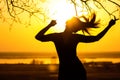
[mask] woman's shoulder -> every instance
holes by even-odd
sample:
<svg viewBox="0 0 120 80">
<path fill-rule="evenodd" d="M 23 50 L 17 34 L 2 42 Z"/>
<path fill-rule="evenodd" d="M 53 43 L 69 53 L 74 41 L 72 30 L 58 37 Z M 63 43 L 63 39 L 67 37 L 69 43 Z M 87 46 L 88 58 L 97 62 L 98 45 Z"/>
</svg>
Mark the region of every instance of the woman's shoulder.
<svg viewBox="0 0 120 80">
<path fill-rule="evenodd" d="M 62 31 L 61 33 L 56 33 L 58 32 L 52 34 L 57 35 L 62 35 Z"/>
<path fill-rule="evenodd" d="M 86 35 L 78 34 L 72 34 L 75 36 L 84 36 Z"/>
<path fill-rule="evenodd" d="M 62 35 L 62 33 L 52 33 L 49 35 L 58 36 Z"/>
</svg>

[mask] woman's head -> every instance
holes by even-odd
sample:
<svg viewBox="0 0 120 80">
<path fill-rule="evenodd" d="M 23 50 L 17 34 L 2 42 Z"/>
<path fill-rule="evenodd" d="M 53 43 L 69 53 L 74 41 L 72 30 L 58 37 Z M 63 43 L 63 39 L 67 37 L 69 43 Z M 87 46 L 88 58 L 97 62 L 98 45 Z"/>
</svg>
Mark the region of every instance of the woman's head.
<svg viewBox="0 0 120 80">
<path fill-rule="evenodd" d="M 81 23 L 80 25 L 81 21 L 78 19 L 80 18 L 74 17 L 73 17 L 67 21 L 66 22 L 66 28 L 73 32 L 76 32 L 81 29 L 80 28 Z"/>
<path fill-rule="evenodd" d="M 73 17 L 67 21 L 66 22 L 66 29 L 67 29 L 72 32 L 76 32 L 80 30 L 82 30 L 83 33 L 86 32 L 89 34 L 90 34 L 88 31 L 89 28 L 98 28 L 99 21 L 95 22 L 96 18 L 96 16 L 97 15 L 93 14 L 88 18 L 84 17 L 86 16 L 81 16 L 80 18 L 76 17 Z M 82 19 L 85 21 L 80 20 Z"/>
</svg>

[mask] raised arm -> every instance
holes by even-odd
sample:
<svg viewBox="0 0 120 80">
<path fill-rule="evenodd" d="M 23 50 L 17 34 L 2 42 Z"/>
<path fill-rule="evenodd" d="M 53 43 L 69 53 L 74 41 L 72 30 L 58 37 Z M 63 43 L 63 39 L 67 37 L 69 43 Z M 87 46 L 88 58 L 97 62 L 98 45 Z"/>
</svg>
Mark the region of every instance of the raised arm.
<svg viewBox="0 0 120 80">
<path fill-rule="evenodd" d="M 48 31 L 49 27 L 50 28 L 55 25 L 56 25 L 56 21 L 54 20 L 53 20 L 49 23 L 51 24 L 47 24 L 49 25 L 47 26 L 38 33 L 35 37 L 37 40 L 44 41 L 48 41 L 46 40 L 50 37 L 49 36 L 44 34 Z"/>
<path fill-rule="evenodd" d="M 96 41 L 100 40 L 107 32 L 115 23 L 116 20 L 114 20 L 112 19 L 109 23 L 107 27 L 101 32 L 96 36 Z"/>
<path fill-rule="evenodd" d="M 87 36 L 81 35 L 79 38 L 80 42 L 84 42 L 88 43 L 98 41 L 104 36 L 107 32 L 115 23 L 116 19 L 114 20 L 112 19 L 109 23 L 107 27 L 101 32 L 96 36 Z"/>
</svg>

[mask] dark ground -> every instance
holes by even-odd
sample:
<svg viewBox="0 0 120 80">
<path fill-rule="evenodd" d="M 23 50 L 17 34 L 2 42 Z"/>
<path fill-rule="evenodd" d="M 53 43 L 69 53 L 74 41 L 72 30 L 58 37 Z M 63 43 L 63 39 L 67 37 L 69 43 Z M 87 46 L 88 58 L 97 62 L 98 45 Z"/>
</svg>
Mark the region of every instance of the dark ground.
<svg viewBox="0 0 120 80">
<path fill-rule="evenodd" d="M 57 76 L 58 66 L 57 64 L 0 64 L 0 80 L 57 80 Z M 90 63 L 84 63 L 84 65 L 87 71 L 87 74 L 88 80 L 120 80 L 120 63 L 118 63 L 114 64 L 109 62 L 93 63 L 92 62 Z"/>
</svg>

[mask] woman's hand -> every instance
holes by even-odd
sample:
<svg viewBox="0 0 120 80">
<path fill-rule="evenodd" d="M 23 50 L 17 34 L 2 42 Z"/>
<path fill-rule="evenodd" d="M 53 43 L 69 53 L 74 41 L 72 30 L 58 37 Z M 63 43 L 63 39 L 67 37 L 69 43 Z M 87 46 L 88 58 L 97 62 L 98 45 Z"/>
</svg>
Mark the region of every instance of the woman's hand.
<svg viewBox="0 0 120 80">
<path fill-rule="evenodd" d="M 57 24 L 56 20 L 52 20 L 49 25 L 50 26 L 55 26 Z"/>
<path fill-rule="evenodd" d="M 116 21 L 120 19 L 116 19 L 115 15 L 113 20 L 112 18 L 111 21 L 109 23 L 110 26 L 113 26 L 116 22 Z"/>
<path fill-rule="evenodd" d="M 117 21 L 112 19 L 109 23 L 109 26 L 113 26 L 116 22 Z"/>
</svg>

